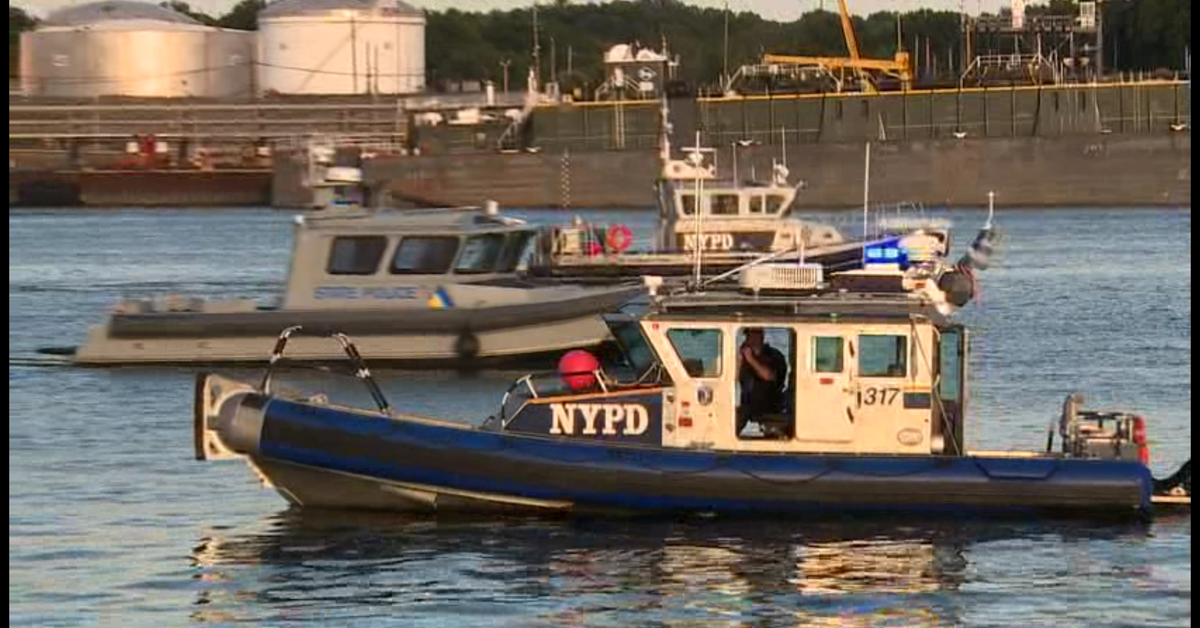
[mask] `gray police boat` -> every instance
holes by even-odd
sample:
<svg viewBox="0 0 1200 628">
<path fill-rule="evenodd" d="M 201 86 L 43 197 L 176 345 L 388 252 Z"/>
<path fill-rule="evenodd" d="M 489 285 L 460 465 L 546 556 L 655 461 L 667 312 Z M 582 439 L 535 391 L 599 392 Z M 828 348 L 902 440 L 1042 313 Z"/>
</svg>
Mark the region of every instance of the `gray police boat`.
<svg viewBox="0 0 1200 628">
<path fill-rule="evenodd" d="M 555 280 L 538 280 L 527 277 L 519 267 L 538 230 L 524 221 L 501 215 L 495 206 L 397 211 L 375 210 L 348 203 L 296 218 L 292 256 L 285 286 L 279 304 L 265 305 L 250 299 L 208 300 L 181 295 L 119 302 L 106 322 L 90 329 L 86 341 L 71 355 L 74 364 L 100 366 L 164 363 L 182 364 L 263 362 L 282 328 L 299 325 L 310 331 L 339 331 L 354 334 L 363 353 L 375 361 L 399 365 L 472 365 L 540 361 L 573 348 L 596 348 L 612 341 L 598 315 L 614 309 L 641 292 L 636 282 L 586 286 Z M 312 360 L 341 359 L 341 350 L 329 343 L 307 337 L 296 340 L 297 355 Z"/>
<path fill-rule="evenodd" d="M 301 507 L 436 512 L 587 514 L 769 513 L 975 515 L 1147 515 L 1161 502 L 1190 506 L 1190 461 L 1169 478 L 1155 480 L 1148 467 L 1147 420 L 1133 412 L 1084 410 L 1080 396 L 1068 396 L 1044 449 L 1025 451 L 972 451 L 963 438 L 969 421 L 968 330 L 952 314 L 974 297 L 976 271 L 984 267 L 996 233 L 988 226 L 958 264 L 907 264 L 902 251 L 877 257 L 891 261 L 825 277 L 820 265 L 757 265 L 742 273 L 737 290 L 693 288 L 666 294 L 660 281 L 646 280 L 649 304 L 645 312 L 607 315 L 605 321 L 624 350 L 624 364 L 604 366 L 578 352 L 564 357 L 558 373 L 522 376 L 508 390 L 495 414 L 476 426 L 397 412 L 390 406 L 347 336 L 334 334 L 378 404 L 372 409 L 335 405 L 324 397 L 278 391 L 270 368 L 261 382 L 242 382 L 213 374 L 200 375 L 196 388 L 194 437 L 198 459 L 243 459 L 290 503 Z M 740 430 L 738 350 L 748 330 L 759 330 L 788 361 L 779 405 L 756 408 Z M 281 334 L 274 361 L 297 329 Z"/>
</svg>

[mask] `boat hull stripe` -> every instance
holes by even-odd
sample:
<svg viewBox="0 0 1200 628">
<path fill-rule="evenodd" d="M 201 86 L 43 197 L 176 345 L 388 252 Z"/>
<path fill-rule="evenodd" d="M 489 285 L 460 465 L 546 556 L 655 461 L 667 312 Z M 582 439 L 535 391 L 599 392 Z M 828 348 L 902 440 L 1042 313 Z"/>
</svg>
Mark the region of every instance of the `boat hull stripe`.
<svg viewBox="0 0 1200 628">
<path fill-rule="evenodd" d="M 259 450 L 264 458 L 395 481 L 591 506 L 646 510 L 806 510 L 835 508 L 849 510 L 1067 511 L 1080 512 L 1100 509 L 1133 512 L 1148 509 L 1151 479 L 1147 468 L 1134 462 L 1090 460 L 952 457 L 789 455 L 660 449 L 655 447 L 558 439 L 386 419 L 275 399 L 268 406 Z"/>
</svg>

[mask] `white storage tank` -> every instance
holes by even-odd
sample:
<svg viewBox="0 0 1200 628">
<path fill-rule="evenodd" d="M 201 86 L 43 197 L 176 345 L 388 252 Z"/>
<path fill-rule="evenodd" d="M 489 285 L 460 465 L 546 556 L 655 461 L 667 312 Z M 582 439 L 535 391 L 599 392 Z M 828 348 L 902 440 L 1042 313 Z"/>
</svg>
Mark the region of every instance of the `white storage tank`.
<svg viewBox="0 0 1200 628">
<path fill-rule="evenodd" d="M 287 94 L 398 94 L 419 92 L 425 88 L 425 16 L 423 12 L 397 0 L 276 0 L 258 14 L 258 84 L 261 92 Z"/>
<path fill-rule="evenodd" d="M 20 60 L 22 89 L 29 96 L 88 98 L 113 95 L 143 97 L 192 97 L 215 98 L 252 95 L 254 33 L 208 27 L 181 13 L 152 4 L 127 0 L 105 0 L 62 9 L 49 15 L 36 30 L 21 34 Z"/>
</svg>

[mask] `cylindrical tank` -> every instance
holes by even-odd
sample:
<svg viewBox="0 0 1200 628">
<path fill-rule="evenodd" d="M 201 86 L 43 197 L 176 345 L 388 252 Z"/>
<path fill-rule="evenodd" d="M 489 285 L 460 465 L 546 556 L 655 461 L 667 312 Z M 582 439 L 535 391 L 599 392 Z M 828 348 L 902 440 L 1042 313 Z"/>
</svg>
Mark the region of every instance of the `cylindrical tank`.
<svg viewBox="0 0 1200 628">
<path fill-rule="evenodd" d="M 252 92 L 254 39 L 253 33 L 208 27 L 181 13 L 152 4 L 125 0 L 106 0 L 68 8 L 52 13 L 37 30 L 22 34 L 20 56 L 22 88 L 28 95 L 76 98 L 90 98 L 109 95 L 148 97 L 217 97 L 246 96 Z"/>
<path fill-rule="evenodd" d="M 258 14 L 258 87 L 262 93 L 298 94 L 397 94 L 418 92 L 425 88 L 425 17 L 423 12 L 396 0 L 277 0 Z"/>
</svg>

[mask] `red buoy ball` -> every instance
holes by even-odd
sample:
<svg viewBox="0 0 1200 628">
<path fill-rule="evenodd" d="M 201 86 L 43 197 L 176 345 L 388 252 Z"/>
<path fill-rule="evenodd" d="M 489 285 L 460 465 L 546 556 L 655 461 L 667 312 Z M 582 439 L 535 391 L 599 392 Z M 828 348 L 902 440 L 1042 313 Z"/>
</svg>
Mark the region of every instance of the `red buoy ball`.
<svg viewBox="0 0 1200 628">
<path fill-rule="evenodd" d="M 597 358 L 589 352 L 582 350 L 572 350 L 563 355 L 558 364 L 558 371 L 564 383 L 574 392 L 584 391 L 594 386 L 596 382 L 594 372 L 600 369 L 600 364 Z"/>
</svg>

